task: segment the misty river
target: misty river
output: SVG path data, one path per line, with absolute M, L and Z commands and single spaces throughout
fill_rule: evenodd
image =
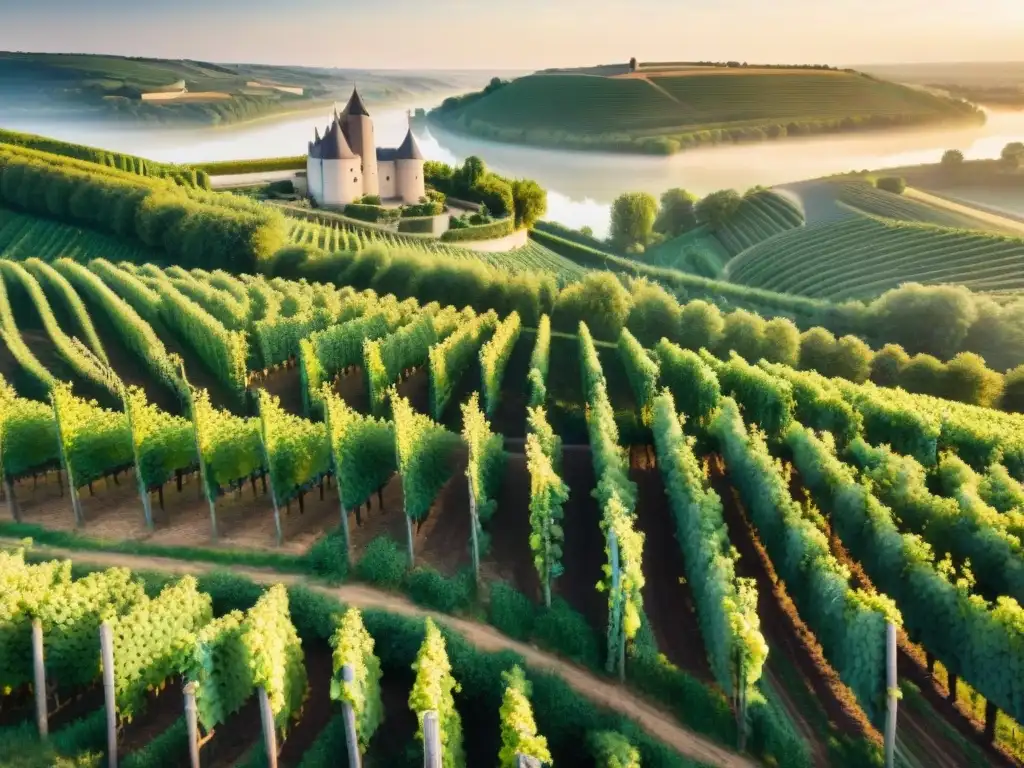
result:
M 491 142 L 428 127 L 416 133 L 425 157 L 454 164 L 471 155 L 481 156 L 494 171 L 507 176 L 533 178 L 549 191 L 549 209 L 546 218 L 573 227 L 590 226 L 599 237 L 608 234 L 610 201 L 624 191 L 645 191 L 657 195 L 671 187 L 682 187 L 701 195 L 729 186 L 742 192 L 753 185 L 773 185 L 849 171 L 936 162 L 947 148 L 961 149 L 968 159 L 996 158 L 1008 142 L 1024 140 L 1024 112 L 989 112 L 985 126 L 853 134 L 694 149 L 669 158 L 538 149 Z M 3 126 L 165 161 L 182 163 L 304 154 L 316 125 L 323 129 L 329 118 L 308 115 L 246 125 L 199 129 L 137 128 L 31 120 Z M 378 146 L 398 146 L 408 127 L 405 108 L 384 108 L 373 115 Z

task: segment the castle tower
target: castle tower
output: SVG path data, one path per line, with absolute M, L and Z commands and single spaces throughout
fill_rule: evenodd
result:
M 397 178 L 396 189 L 397 196 L 406 204 L 417 204 L 425 195 L 424 158 L 410 128 L 405 139 L 395 153 L 396 174 Z
M 364 195 L 380 195 L 380 190 L 375 139 L 373 123 L 356 89 L 354 89 L 351 97 L 341 116 L 345 134 L 353 151 L 362 159 L 361 175 Z
M 363 195 L 363 178 L 361 170 L 361 158 L 350 148 L 339 122 L 333 122 L 321 141 L 319 155 L 322 166 L 322 195 L 318 202 L 322 205 L 342 205 L 351 203 Z

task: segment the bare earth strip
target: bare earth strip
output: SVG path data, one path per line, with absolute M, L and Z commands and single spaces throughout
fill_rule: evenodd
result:
M 231 566 L 231 572 L 262 584 L 280 583 L 291 586 L 301 585 L 359 608 L 375 608 L 402 615 L 431 618 L 447 625 L 484 651 L 510 650 L 522 656 L 531 668 L 556 674 L 575 690 L 597 705 L 619 713 L 633 720 L 651 735 L 682 754 L 706 764 L 726 768 L 755 768 L 758 763 L 727 750 L 681 726 L 671 716 L 620 686 L 604 680 L 579 667 L 529 645 L 511 639 L 487 625 L 423 609 L 401 596 L 363 585 L 323 586 L 301 575 L 281 573 L 268 569 Z M 176 574 L 202 574 L 218 569 L 217 565 L 169 558 L 32 546 L 34 553 L 100 567 L 124 567 L 139 571 L 158 571 Z M 17 540 L 0 537 L 0 546 L 17 546 Z
M 1020 221 L 977 208 L 961 204 L 945 198 L 933 195 L 915 188 L 907 187 L 903 196 L 946 210 L 971 217 L 985 223 L 999 228 L 1009 233 L 1014 233 L 1024 236 L 1024 221 Z

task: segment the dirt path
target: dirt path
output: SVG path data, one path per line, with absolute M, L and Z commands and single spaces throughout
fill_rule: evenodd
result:
M 231 567 L 233 573 L 263 584 L 278 583 L 300 585 L 358 607 L 383 609 L 401 615 L 431 618 L 447 625 L 484 651 L 510 650 L 522 656 L 531 668 L 557 674 L 573 689 L 597 705 L 619 713 L 637 722 L 644 730 L 684 755 L 707 764 L 727 768 L 744 766 L 752 768 L 758 763 L 734 753 L 678 725 L 673 717 L 619 686 L 599 678 L 587 671 L 527 644 L 514 641 L 487 625 L 423 609 L 402 596 L 363 585 L 322 586 L 301 575 L 279 573 L 270 569 Z M 45 556 L 72 559 L 77 562 L 103 567 L 119 566 L 141 571 L 160 571 L 178 574 L 203 574 L 218 568 L 211 564 L 165 558 L 34 546 L 34 551 Z M 0 538 L 0 545 L 17 545 L 17 540 Z

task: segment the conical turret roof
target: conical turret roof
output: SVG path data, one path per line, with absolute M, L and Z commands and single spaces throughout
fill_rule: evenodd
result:
M 369 116 L 369 115 L 356 88 L 354 88 L 349 101 L 344 110 L 344 114 L 347 116 Z
M 396 150 L 395 158 L 399 160 L 423 160 L 424 158 L 418 145 L 410 128 L 403 142 Z
M 330 127 L 322 140 L 320 150 L 320 157 L 326 160 L 349 159 L 355 159 L 356 157 L 345 138 L 337 122 L 335 122 Z

